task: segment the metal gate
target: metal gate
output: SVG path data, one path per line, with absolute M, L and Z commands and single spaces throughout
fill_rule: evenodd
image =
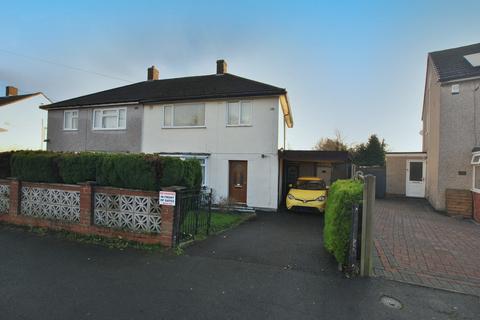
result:
M 358 172 L 355 177 L 363 182 L 363 198 L 362 203 L 353 205 L 351 214 L 352 222 L 349 243 L 348 258 L 347 273 L 352 275 L 360 273 L 361 276 L 371 276 L 373 264 L 373 248 L 374 210 L 375 200 L 376 178 L 374 175 L 364 175 Z
M 176 198 L 176 203 L 174 215 L 174 244 L 176 246 L 185 241 L 193 240 L 197 237 L 202 236 L 206 236 L 210 233 L 211 215 L 212 192 L 211 189 L 202 189 L 200 190 L 185 190 L 177 191 Z

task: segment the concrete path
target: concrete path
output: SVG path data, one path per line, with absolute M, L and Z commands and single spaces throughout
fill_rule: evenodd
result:
M 400 281 L 480 296 L 480 226 L 471 221 L 446 216 L 433 210 L 425 199 L 389 199 L 387 200 L 378 200 L 376 204 L 376 238 L 375 242 L 378 255 L 374 270 L 376 275 Z
M 188 248 L 182 257 L 158 252 L 150 253 L 132 249 L 123 251 L 68 241 L 51 236 L 41 236 L 0 226 L 0 316 L 1 320 L 18 319 L 211 319 L 434 319 L 476 319 L 480 311 L 478 297 L 447 292 L 378 279 L 344 279 L 336 270 L 336 263 L 322 248 L 322 216 L 303 215 L 281 214 L 260 214 L 256 220 L 250 221 L 224 234 L 213 237 Z M 399 311 L 380 304 L 380 298 L 385 295 L 395 297 L 404 305 Z

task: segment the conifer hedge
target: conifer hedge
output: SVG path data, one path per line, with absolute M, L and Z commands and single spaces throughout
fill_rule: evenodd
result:
M 324 245 L 327 250 L 334 255 L 338 262 L 345 265 L 347 261 L 352 220 L 352 205 L 361 203 L 363 196 L 363 185 L 360 181 L 350 180 L 338 180 L 332 184 L 329 190 L 326 206 L 325 214 L 324 235 Z
M 162 187 L 175 185 L 190 188 L 200 188 L 202 179 L 200 162 L 193 159 L 187 160 L 171 157 L 163 157 L 151 154 L 96 153 L 90 152 L 70 153 L 43 151 L 17 151 L 10 153 L 0 153 L 0 178 L 9 176 L 16 177 L 24 181 L 74 184 L 89 181 L 96 181 L 99 185 L 142 190 L 158 190 Z

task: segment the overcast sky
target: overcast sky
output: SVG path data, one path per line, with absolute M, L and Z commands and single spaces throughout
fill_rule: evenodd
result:
M 23 93 L 41 91 L 56 101 L 128 84 L 120 79 L 135 82 L 145 80 L 147 66 L 156 65 L 160 70 L 160 78 L 166 78 L 215 73 L 215 60 L 224 58 L 231 73 L 286 88 L 291 102 L 295 124 L 287 135 L 290 148 L 310 149 L 320 137 L 333 136 L 335 129 L 340 130 L 351 144 L 365 141 L 372 132 L 386 140 L 391 151 L 416 151 L 421 149 L 421 117 L 427 52 L 480 42 L 480 1 L 375 1 L 188 1 L 137 1 L 10 1 L 1 3 L 0 86 L 15 85 Z M 87 73 L 66 66 L 93 72 Z M 106 74 L 108 78 L 93 73 Z

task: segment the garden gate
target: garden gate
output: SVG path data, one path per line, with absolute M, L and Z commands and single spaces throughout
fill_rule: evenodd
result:
M 373 175 L 365 175 L 361 172 L 358 171 L 355 178 L 363 181 L 363 199 L 361 204 L 354 204 L 352 208 L 352 224 L 350 236 L 350 241 L 348 261 L 348 265 L 350 273 L 356 273 L 358 268 L 361 276 L 372 276 L 373 234 L 374 223 L 373 219 L 375 199 L 376 177 Z
M 201 189 L 199 190 L 180 190 L 176 192 L 176 202 L 174 216 L 174 246 L 178 246 L 180 243 L 195 239 L 197 237 L 207 236 L 210 231 L 211 217 L 212 189 Z

